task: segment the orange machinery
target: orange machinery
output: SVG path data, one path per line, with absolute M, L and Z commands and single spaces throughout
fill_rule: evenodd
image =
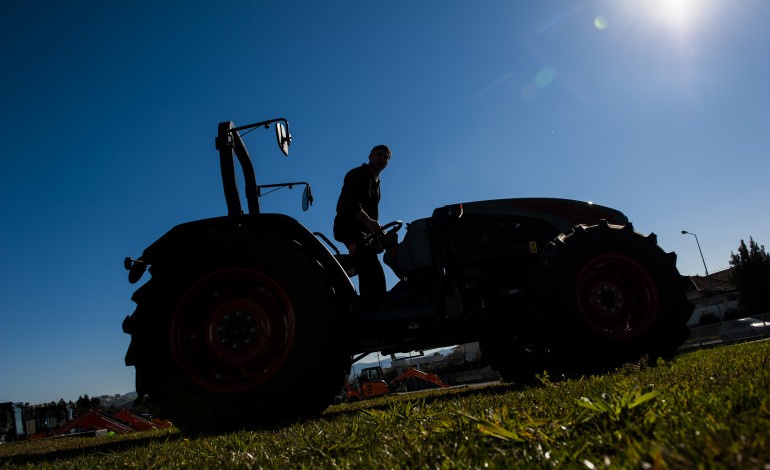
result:
M 346 386 L 347 401 L 355 401 L 383 396 L 393 392 L 405 381 L 410 378 L 416 378 L 433 383 L 442 388 L 449 386 L 436 374 L 419 370 L 413 367 L 411 367 L 404 372 L 393 379 L 389 383 L 384 380 L 383 375 L 382 368 L 378 366 L 362 369 L 359 379 L 359 383 L 358 387 L 348 382 Z

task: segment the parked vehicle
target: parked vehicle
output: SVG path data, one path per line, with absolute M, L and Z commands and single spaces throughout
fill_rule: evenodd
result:
M 287 156 L 291 139 L 286 119 L 279 118 L 239 127 L 230 122 L 219 123 L 217 141 L 228 216 L 179 224 L 144 250 L 140 258 L 124 260 L 130 282 L 137 283 L 148 267 L 152 277 L 132 295 L 137 309 L 123 321 L 123 330 L 132 336 L 125 363 L 136 368 L 137 394 L 149 395 L 158 416 L 170 418 L 179 426 L 196 429 L 225 429 L 314 415 L 328 407 L 343 388 L 352 363 L 371 352 L 386 354 L 429 349 L 480 341 L 483 353 L 505 380 L 526 381 L 546 369 L 583 373 L 601 371 L 643 357 L 671 357 L 689 334 L 686 323 L 694 307 L 686 299 L 686 281 L 676 269 L 676 254 L 662 251 L 655 236 L 637 233 L 621 211 L 594 204 L 564 199 L 524 198 L 452 204 L 434 209 L 432 215 L 409 223 L 402 243 L 397 243 L 397 232 L 405 225 L 398 220 L 385 225 L 386 234 L 371 239 L 400 281 L 390 290 L 384 312 L 363 313 L 350 276 L 355 274 L 348 259 L 323 234 L 312 232 L 288 215 L 261 212 L 259 200 L 263 188 L 303 186 L 303 210 L 313 202 L 308 182 L 257 185 L 251 160 L 239 131 L 275 124 L 278 147 Z M 233 153 L 243 169 L 248 214 L 243 213 L 236 180 Z
M 721 340 L 726 341 L 747 338 L 761 337 L 770 334 L 770 323 L 764 321 L 753 317 L 738 319 L 724 322 L 720 327 L 718 334 Z

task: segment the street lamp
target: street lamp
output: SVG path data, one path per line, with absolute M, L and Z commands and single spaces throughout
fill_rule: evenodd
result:
M 696 234 L 682 229 L 681 234 L 689 234 L 694 236 L 702 259 L 706 276 L 710 280 L 712 295 L 714 299 L 714 303 L 716 304 L 720 318 L 720 321 L 723 321 L 723 317 L 720 306 L 717 302 L 714 286 L 712 277 L 710 278 L 704 257 Z
M 697 235 L 694 233 L 689 232 L 685 230 L 682 230 L 681 233 L 684 234 L 689 234 L 694 236 L 696 240 L 696 243 L 698 247 L 703 263 L 706 276 L 706 277 L 710 277 L 707 269 L 706 264 L 698 239 Z

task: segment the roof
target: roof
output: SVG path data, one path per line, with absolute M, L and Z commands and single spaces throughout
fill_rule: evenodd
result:
M 54 432 L 55 435 L 63 435 L 68 433 L 72 430 L 84 430 L 107 429 L 117 434 L 121 434 L 133 431 L 130 425 L 116 418 L 96 410 L 91 410 L 79 415 Z
M 148 420 L 141 416 L 128 410 L 121 410 L 113 414 L 114 417 L 117 418 L 126 423 L 128 423 L 131 428 L 137 431 L 143 431 L 159 427 L 156 424 L 149 420 Z
M 688 292 L 695 291 L 703 292 L 726 293 L 733 292 L 737 289 L 730 279 L 733 267 L 710 274 L 709 276 L 689 276 L 690 282 L 688 286 Z

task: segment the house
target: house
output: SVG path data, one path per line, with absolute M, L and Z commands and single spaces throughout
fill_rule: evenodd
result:
M 391 364 L 391 368 L 395 370 L 397 373 L 401 373 L 407 370 L 408 368 L 413 367 L 420 369 L 431 370 L 436 364 L 440 363 L 444 360 L 444 356 L 440 352 L 436 352 L 430 355 L 424 355 L 421 351 L 420 355 L 398 358 L 392 357 Z
M 90 410 L 79 415 L 51 433 L 54 436 L 58 436 L 78 433 L 93 432 L 104 429 L 118 434 L 122 434 L 134 431 L 129 424 L 100 411 L 96 410 Z
M 688 326 L 698 324 L 702 315 L 707 314 L 713 315 L 718 319 L 724 318 L 727 313 L 738 308 L 737 295 L 737 290 L 730 277 L 733 268 L 729 268 L 711 274 L 707 276 L 690 276 L 687 291 L 687 299 L 695 305 L 693 314 L 688 322 Z
M 91 410 L 79 415 L 51 433 L 54 436 L 59 436 L 77 433 L 95 432 L 99 430 L 104 430 L 118 434 L 122 434 L 134 431 L 146 431 L 152 429 L 170 427 L 170 422 L 159 424 L 149 420 L 128 410 L 120 410 L 111 415 L 98 410 Z

